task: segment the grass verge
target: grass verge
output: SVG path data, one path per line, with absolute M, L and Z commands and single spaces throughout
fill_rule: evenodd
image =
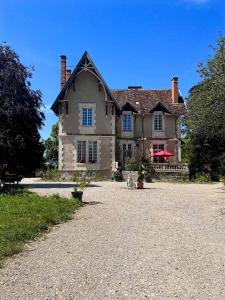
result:
M 0 195 L 0 267 L 2 267 L 6 258 L 22 251 L 23 247 L 26 242 L 35 238 L 40 235 L 40 233 L 46 230 L 51 226 L 70 219 L 75 209 L 79 207 L 79 202 L 71 199 L 65 199 L 55 195 L 48 197 L 40 196 L 36 194 L 28 192 L 24 192 L 14 195 Z

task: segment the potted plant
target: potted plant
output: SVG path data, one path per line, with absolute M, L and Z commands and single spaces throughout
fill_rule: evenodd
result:
M 85 188 L 89 185 L 90 181 L 90 179 L 85 176 L 87 175 L 82 174 L 82 176 L 80 177 L 75 178 L 76 183 L 77 183 L 75 187 L 74 186 L 74 191 L 71 193 L 73 197 L 73 198 L 77 199 L 82 202 L 83 193 Z
M 119 169 L 117 169 L 113 174 L 113 179 L 116 181 L 121 182 L 123 179 L 122 171 Z
M 144 176 L 143 171 L 139 171 L 139 175 L 137 179 L 137 189 L 143 189 L 144 188 L 144 184 L 143 179 L 144 181 Z
M 148 170 L 149 171 L 145 172 L 144 178 L 145 176 L 145 181 L 148 183 L 152 183 L 152 175 L 150 171 Z

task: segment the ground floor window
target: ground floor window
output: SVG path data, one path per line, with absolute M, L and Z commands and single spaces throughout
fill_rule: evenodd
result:
M 155 153 L 160 151 L 164 151 L 164 144 L 153 144 L 153 152 Z M 157 163 L 161 163 L 165 162 L 165 159 L 164 158 L 160 158 L 154 157 L 153 162 Z
M 97 141 L 89 141 L 88 143 L 88 147 L 89 159 L 88 158 L 89 163 L 97 163 Z
M 87 163 L 85 162 L 92 163 L 97 163 L 97 141 L 78 141 L 77 156 L 77 162 L 80 163 Z

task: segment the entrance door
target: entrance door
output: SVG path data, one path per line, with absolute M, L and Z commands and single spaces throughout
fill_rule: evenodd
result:
M 123 144 L 122 151 L 123 149 L 122 154 L 122 166 L 124 170 L 125 168 L 125 163 L 127 158 L 130 158 L 131 160 L 132 156 L 132 144 Z

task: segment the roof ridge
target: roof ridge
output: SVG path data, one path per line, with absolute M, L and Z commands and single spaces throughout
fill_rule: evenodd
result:
M 141 91 L 139 92 L 144 91 L 171 91 L 171 89 L 137 89 L 139 90 L 131 89 L 109 89 L 112 91 Z

